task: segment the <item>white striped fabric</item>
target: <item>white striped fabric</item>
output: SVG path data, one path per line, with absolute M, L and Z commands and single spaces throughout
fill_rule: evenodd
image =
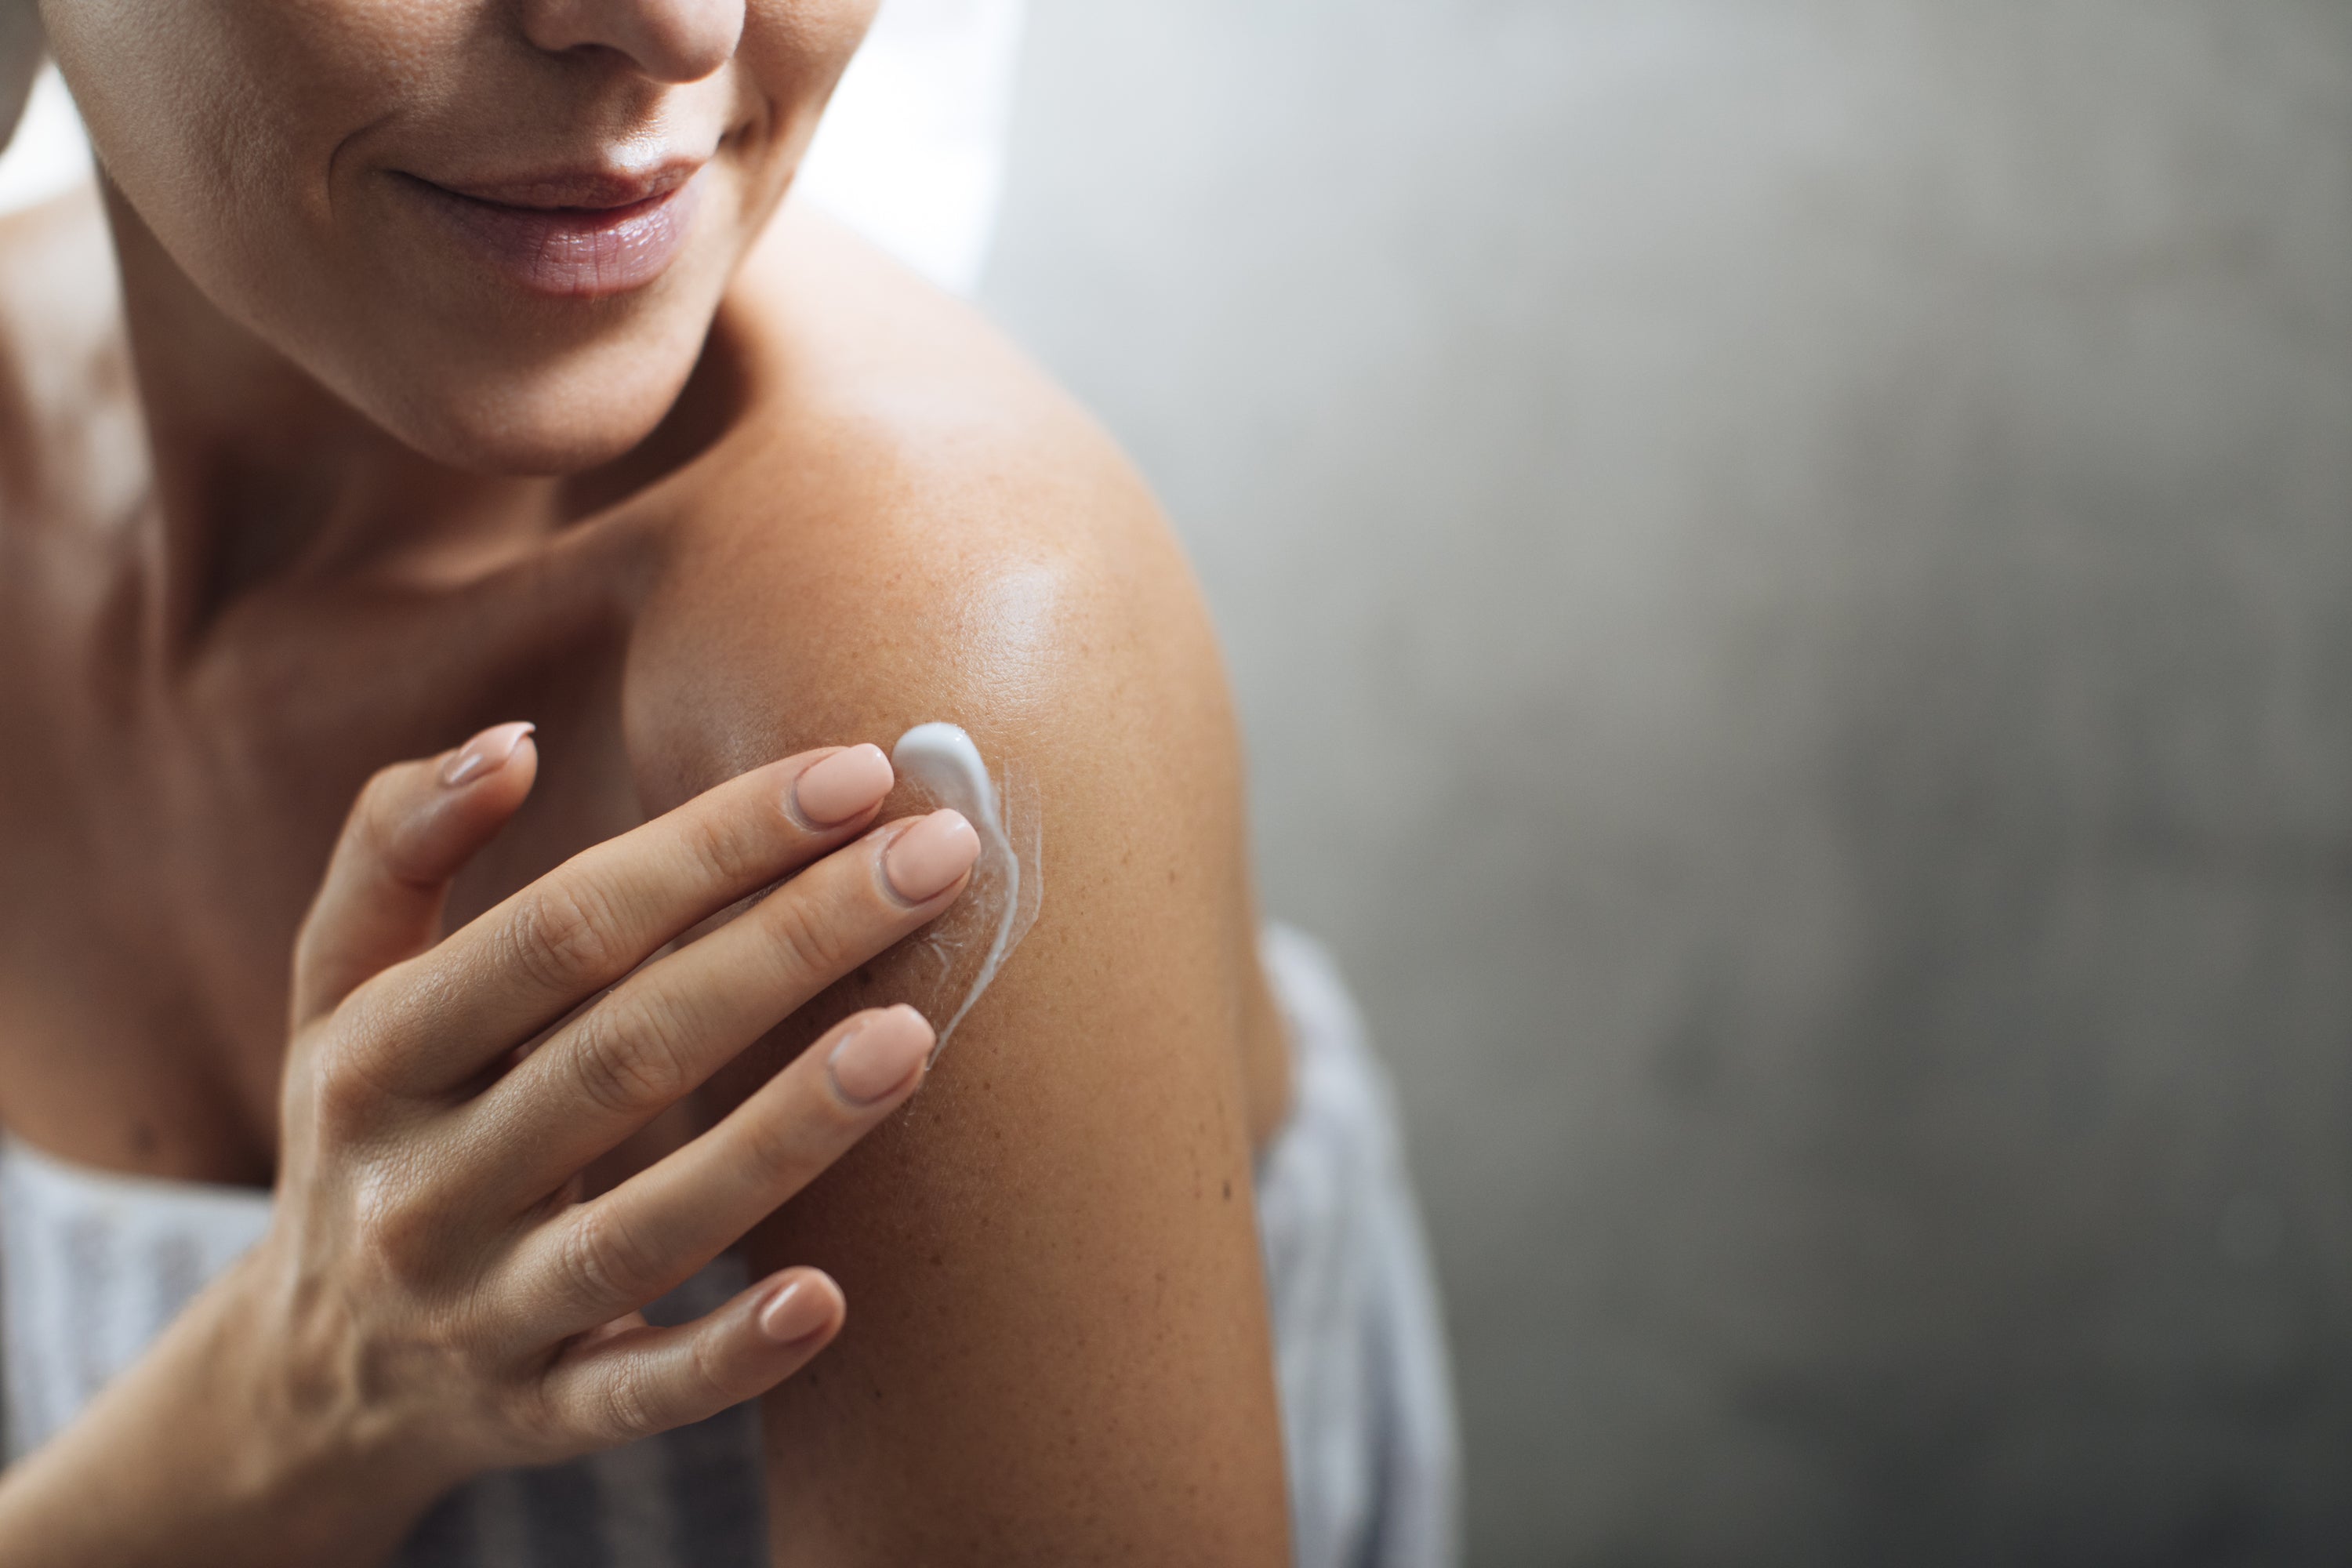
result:
M 270 1196 L 257 1190 L 126 1177 L 54 1160 L 15 1140 L 0 1147 L 0 1311 L 5 1311 L 6 1447 L 13 1460 L 68 1422 L 110 1377 L 133 1361 L 197 1290 L 258 1238 L 269 1222 Z M 394 1561 L 402 1568 L 760 1568 L 766 1563 L 763 1489 L 755 1412 L 746 1405 L 702 1425 L 566 1465 L 488 1476 L 443 1500 Z M 656 1321 L 680 1321 L 722 1302 L 744 1283 L 740 1262 L 726 1258 L 652 1310 Z
M 248 1189 L 143 1180 L 59 1163 L 12 1141 L 0 1155 L 0 1313 L 4 1313 L 7 1455 L 11 1462 L 57 1431 L 117 1372 L 130 1363 L 199 1289 L 257 1240 L 268 1224 L 269 1198 Z
M 1318 942 L 1286 927 L 1268 929 L 1260 950 L 1292 1037 L 1296 1103 L 1290 1121 L 1260 1157 L 1257 1204 L 1284 1420 L 1296 1563 L 1302 1568 L 1442 1568 L 1457 1561 L 1459 1465 L 1451 1379 L 1435 1285 L 1402 1156 L 1390 1087 L 1337 967 Z
M 1259 1163 L 1257 1197 L 1285 1425 L 1297 1560 L 1301 1568 L 1445 1568 L 1454 1561 L 1457 1468 L 1450 1386 L 1432 1278 L 1402 1166 L 1387 1086 L 1339 974 L 1320 948 L 1294 931 L 1270 930 L 1263 949 L 1292 1034 L 1298 1105 Z M 13 1140 L 0 1143 L 0 1310 L 5 1310 L 5 1405 L 10 1458 L 27 1451 L 68 1423 L 106 1380 L 132 1361 L 202 1286 L 255 1241 L 268 1224 L 267 1193 L 121 1176 L 60 1163 Z M 759 1568 L 766 1563 L 765 1500 L 755 1407 L 744 1405 L 700 1425 L 566 1465 L 488 1475 L 450 1495 L 428 1515 L 395 1560 L 398 1568 Z M 725 1258 L 648 1313 L 658 1321 L 677 1321 L 714 1307 L 742 1286 L 740 1264 Z

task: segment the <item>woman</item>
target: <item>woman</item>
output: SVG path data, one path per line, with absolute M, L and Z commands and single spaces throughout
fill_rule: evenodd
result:
M 1313 1561 L 1425 1560 L 1444 1548 L 1444 1426 L 1414 1250 L 1337 992 L 1289 947 L 1270 990 L 1248 889 L 1237 754 L 1213 644 L 1183 565 L 1138 481 L 1098 434 L 970 314 L 780 199 L 870 11 L 866 0 L 321 0 L 234 5 L 53 0 L 41 17 L 104 169 L 100 199 L 28 215 L 0 251 L 11 396 L 5 407 L 6 938 L 0 945 L 0 1121 L 58 1161 L 190 1183 L 276 1184 L 267 1233 L 109 1393 L 0 1488 L 0 1541 L 28 1560 L 496 1558 L 484 1514 L 419 1516 L 447 1488 L 679 1425 L 756 1391 L 773 1562 L 1250 1562 Z M 889 945 L 954 901 L 975 849 L 952 813 L 908 824 L 873 742 L 943 718 L 1034 781 L 1051 891 L 1034 930 L 957 1030 L 922 1096 L 803 1192 L 804 1178 L 912 1093 L 932 1025 L 892 1005 L 928 994 L 929 953 Z M 531 1561 L 609 1560 L 635 1469 L 539 1496 L 507 1538 Z M 629 1315 L 742 1231 L 757 1286 L 667 1337 Z M 686 1514 L 742 1514 L 707 1442 L 662 1471 Z M 619 981 L 669 938 L 804 865 L 751 915 Z

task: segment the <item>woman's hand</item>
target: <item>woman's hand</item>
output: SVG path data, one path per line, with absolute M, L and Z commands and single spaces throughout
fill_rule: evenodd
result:
M 939 914 L 961 891 L 980 845 L 952 811 L 866 831 L 893 778 L 873 746 L 807 753 L 751 771 L 560 867 L 446 939 L 436 941 L 449 882 L 530 793 L 537 759 L 525 725 L 508 725 L 443 758 L 384 769 L 356 805 L 297 946 L 277 1208 L 265 1240 L 193 1305 L 148 1356 L 0 1489 L 0 1545 L 47 1543 L 65 1561 L 142 1561 L 142 1540 L 173 1561 L 195 1561 L 215 1529 L 246 1563 L 387 1551 L 435 1495 L 481 1469 L 552 1461 L 688 1423 L 765 1391 L 807 1363 L 839 1330 L 841 1292 L 815 1269 L 784 1268 L 695 1323 L 653 1329 L 637 1310 L 687 1279 L 799 1190 L 918 1089 L 933 1032 L 910 1007 L 871 1010 L 845 1020 L 717 1125 L 598 1196 L 583 1198 L 583 1173 L 817 993 Z M 674 939 L 790 875 L 736 919 L 656 958 Z M 45 1495 L 80 1519 L 63 1537 Z

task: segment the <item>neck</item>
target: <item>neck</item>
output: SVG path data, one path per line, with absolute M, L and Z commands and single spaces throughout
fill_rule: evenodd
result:
M 390 436 L 218 308 L 194 285 L 113 187 L 101 182 L 121 280 L 124 321 L 152 455 L 153 489 L 146 546 L 161 632 L 173 647 L 195 641 L 229 605 L 263 584 L 294 578 L 327 580 L 388 566 L 429 580 L 466 574 L 544 537 L 558 522 L 559 480 L 469 474 L 430 460 Z

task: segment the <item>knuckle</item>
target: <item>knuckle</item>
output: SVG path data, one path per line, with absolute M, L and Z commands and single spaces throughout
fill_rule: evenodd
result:
M 829 1093 L 810 1097 L 817 1105 L 796 1104 L 786 1113 L 757 1116 L 743 1123 L 740 1143 L 743 1158 L 772 1190 L 793 1191 L 824 1163 L 824 1147 L 840 1142 L 856 1125 L 849 1112 Z
M 354 1228 L 363 1254 L 382 1278 L 415 1289 L 433 1279 L 448 1242 L 446 1222 L 415 1201 L 404 1184 L 382 1175 L 362 1183 L 353 1199 Z
M 624 1302 L 629 1310 L 661 1294 L 667 1285 L 658 1252 L 647 1247 L 641 1236 L 606 1206 L 586 1207 L 566 1233 L 562 1247 L 562 1270 L 581 1300 L 600 1312 Z
M 607 902 L 588 890 L 559 881 L 532 889 L 519 903 L 502 932 L 512 964 L 534 983 L 552 992 L 573 994 L 604 983 L 626 967 Z
M 842 911 L 818 896 L 820 889 L 795 881 L 767 900 L 762 909 L 763 921 L 780 965 L 787 974 L 831 981 L 845 973 L 856 963 Z
M 696 864 L 713 883 L 730 889 L 747 887 L 770 879 L 772 872 L 754 832 L 733 815 L 717 812 L 697 812 L 682 823 L 684 845 Z
M 663 1428 L 643 1369 L 632 1360 L 616 1365 L 603 1389 L 601 1424 L 608 1436 L 624 1440 L 653 1436 Z
M 578 1020 L 576 1036 L 567 1055 L 574 1087 L 595 1109 L 613 1115 L 636 1115 L 663 1110 L 693 1086 L 687 1064 L 687 1028 L 669 1002 L 643 996 L 608 999 Z
M 378 1121 L 394 1093 L 380 1077 L 387 1059 L 397 1054 L 394 1044 L 411 1026 L 404 1009 L 382 973 L 354 989 L 320 1027 L 324 1031 L 313 1058 L 313 1102 L 320 1113 L 321 1129 L 348 1137 L 355 1136 Z
M 734 1401 L 733 1386 L 724 1366 L 719 1364 L 713 1335 L 707 1331 L 696 1334 L 688 1348 L 688 1360 L 700 1407 L 707 1409 L 721 1408 Z
M 324 1054 L 316 1072 L 310 1091 L 316 1124 L 326 1142 L 338 1145 L 350 1144 L 365 1136 L 376 1120 L 381 1100 L 368 1078 L 348 1059 L 353 1053 L 350 1042 L 339 1042 L 338 1047 Z

